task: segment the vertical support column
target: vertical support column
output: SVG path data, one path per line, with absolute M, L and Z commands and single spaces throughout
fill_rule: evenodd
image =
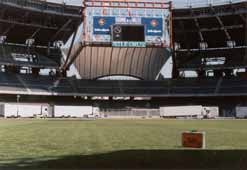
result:
M 176 52 L 174 48 L 172 51 L 172 60 L 173 64 L 172 73 L 172 78 L 175 79 L 179 77 L 179 72 L 177 68 L 176 57 Z
M 243 21 L 244 25 L 244 34 L 245 40 L 244 45 L 247 46 L 247 15 L 245 14 L 246 15 L 242 15 L 244 14 L 240 15 Z M 247 63 L 247 48 L 245 48 L 244 58 L 244 62 Z M 246 71 L 247 73 L 247 68 Z M 247 6 L 246 7 L 247 9 Z
M 172 2 L 169 3 L 170 7 L 170 27 L 169 25 L 170 29 L 169 27 L 170 32 L 169 30 L 170 34 L 170 45 L 173 65 L 172 72 L 172 78 L 176 79 L 177 78 L 179 77 L 179 71 L 177 70 L 176 55 L 175 43 L 173 39 L 174 38 L 173 29 L 173 14 L 172 9 L 173 5 L 172 7 Z
M 169 25 L 170 39 L 170 46 L 173 50 L 174 48 L 173 33 L 173 14 L 172 10 L 173 6 L 172 7 L 172 3 L 170 0 L 169 5 L 170 17 L 169 18 L 170 22 L 169 20 L 170 26 Z

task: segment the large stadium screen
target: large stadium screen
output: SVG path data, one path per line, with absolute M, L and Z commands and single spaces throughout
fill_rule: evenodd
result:
M 139 42 L 144 42 L 145 40 L 145 29 L 144 25 L 113 25 L 112 28 L 112 40 L 115 41 Z
M 170 13 L 168 8 L 163 9 L 147 7 L 142 7 L 138 8 L 132 7 L 129 8 L 121 7 L 117 3 L 116 7 L 114 6 L 103 8 L 99 6 L 86 7 L 86 23 L 84 28 L 85 34 L 85 41 L 111 44 L 114 46 L 129 47 L 127 46 L 133 47 L 160 46 L 169 44 L 169 35 L 168 30 L 169 28 L 166 21 L 169 19 Z M 112 28 L 116 26 L 119 26 L 120 33 L 114 33 Z M 128 3 L 125 1 L 122 3 Z

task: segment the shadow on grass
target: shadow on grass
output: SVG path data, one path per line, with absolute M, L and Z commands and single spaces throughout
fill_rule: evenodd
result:
M 70 156 L 55 158 L 51 160 L 42 160 L 46 158 L 32 159 L 25 159 L 19 160 L 12 164 L 4 164 L 0 165 L 0 169 L 3 170 L 13 169 L 15 170 L 30 169 L 34 170 L 39 169 L 83 169 L 173 169 L 177 170 L 194 169 L 228 169 L 234 170 L 236 169 L 247 170 L 247 150 L 228 150 L 221 151 L 219 150 L 153 150 L 128 150 L 124 151 L 118 151 L 109 153 L 92 155 L 80 155 Z

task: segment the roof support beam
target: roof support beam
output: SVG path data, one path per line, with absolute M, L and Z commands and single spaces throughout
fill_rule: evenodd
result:
M 198 34 L 200 38 L 200 41 L 203 42 L 204 42 L 204 38 L 202 33 L 198 19 L 198 18 L 195 17 L 194 20 L 196 26 L 198 30 Z M 194 16 L 195 16 L 194 13 L 193 9 L 191 7 L 191 15 Z
M 81 47 L 78 49 L 79 51 L 76 51 L 71 58 L 71 55 L 72 49 L 74 45 L 75 40 L 79 27 L 79 23 L 74 32 L 74 33 L 71 44 L 69 50 L 67 57 L 63 66 L 62 67 L 62 71 L 67 71 L 71 65 L 77 57 L 79 53 L 81 51 Z
M 34 27 L 45 29 L 52 30 L 57 30 L 58 28 L 59 27 L 54 27 L 42 25 L 33 23 L 29 23 L 16 21 L 4 19 L 0 19 L 0 24 L 2 23 L 13 24 L 17 25 Z M 69 29 L 65 29 L 67 30 L 62 30 L 65 31 L 72 31 Z
M 28 38 L 31 39 L 35 38 L 35 37 L 41 29 L 42 28 L 37 28 L 33 34 Z
M 52 36 L 49 42 L 51 42 L 55 40 L 58 35 L 68 27 L 68 26 L 72 21 L 72 19 L 69 19 L 56 33 L 53 37 Z
M 243 6 L 242 8 L 236 11 L 234 10 L 227 12 L 221 12 L 224 10 L 218 11 L 215 10 L 215 13 L 208 13 L 197 11 L 196 10 L 197 14 L 196 16 L 192 16 L 190 13 L 190 15 L 176 16 L 172 19 L 175 20 L 190 20 L 192 18 L 203 18 L 201 19 L 206 18 L 213 18 L 217 16 L 221 17 L 222 16 L 230 16 L 235 15 L 246 14 L 247 12 L 247 7 Z
M 200 28 L 200 32 L 211 32 L 225 30 L 222 28 L 217 27 L 213 27 L 211 28 Z M 237 29 L 241 29 L 245 27 L 244 25 L 234 25 L 230 26 L 225 26 L 224 28 L 228 30 Z M 182 33 L 191 33 L 199 31 L 196 29 L 185 30 L 175 29 L 175 32 Z
M 215 16 L 217 20 L 220 25 L 222 30 L 224 30 L 224 32 L 226 36 L 227 40 L 232 40 L 231 36 L 230 35 L 223 22 L 220 18 L 220 17 L 216 15 L 217 16 Z M 215 15 L 216 13 L 216 12 L 213 6 L 210 7 L 210 8 Z
M 76 59 L 77 58 L 84 47 L 84 46 L 81 42 L 79 48 L 75 51 L 71 57 L 68 58 L 72 58 L 68 61 L 68 63 L 63 66 L 62 71 L 67 71 Z
M 15 24 L 11 24 L 3 33 L 2 35 L 8 36 L 7 35 L 11 29 L 15 27 Z
M 199 38 L 200 36 L 200 41 L 203 42 L 204 40 L 204 39 L 200 26 L 197 18 L 194 19 L 195 23 L 195 24 L 198 30 Z

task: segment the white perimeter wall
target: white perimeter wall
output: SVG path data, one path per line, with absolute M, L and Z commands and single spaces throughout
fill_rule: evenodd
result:
M 54 109 L 54 116 L 57 117 L 67 116 L 74 117 L 83 117 L 84 115 L 88 115 L 93 113 L 93 107 L 89 106 L 55 106 Z
M 236 107 L 236 116 L 239 118 L 247 118 L 247 107 Z
M 16 116 L 25 117 L 34 117 L 34 115 L 41 115 L 39 114 L 44 113 L 44 109 L 47 108 L 47 114 L 48 112 L 48 105 L 42 104 L 25 104 L 9 103 L 5 103 L 4 106 L 4 116 L 7 117 L 13 117 L 11 116 L 18 117 Z

